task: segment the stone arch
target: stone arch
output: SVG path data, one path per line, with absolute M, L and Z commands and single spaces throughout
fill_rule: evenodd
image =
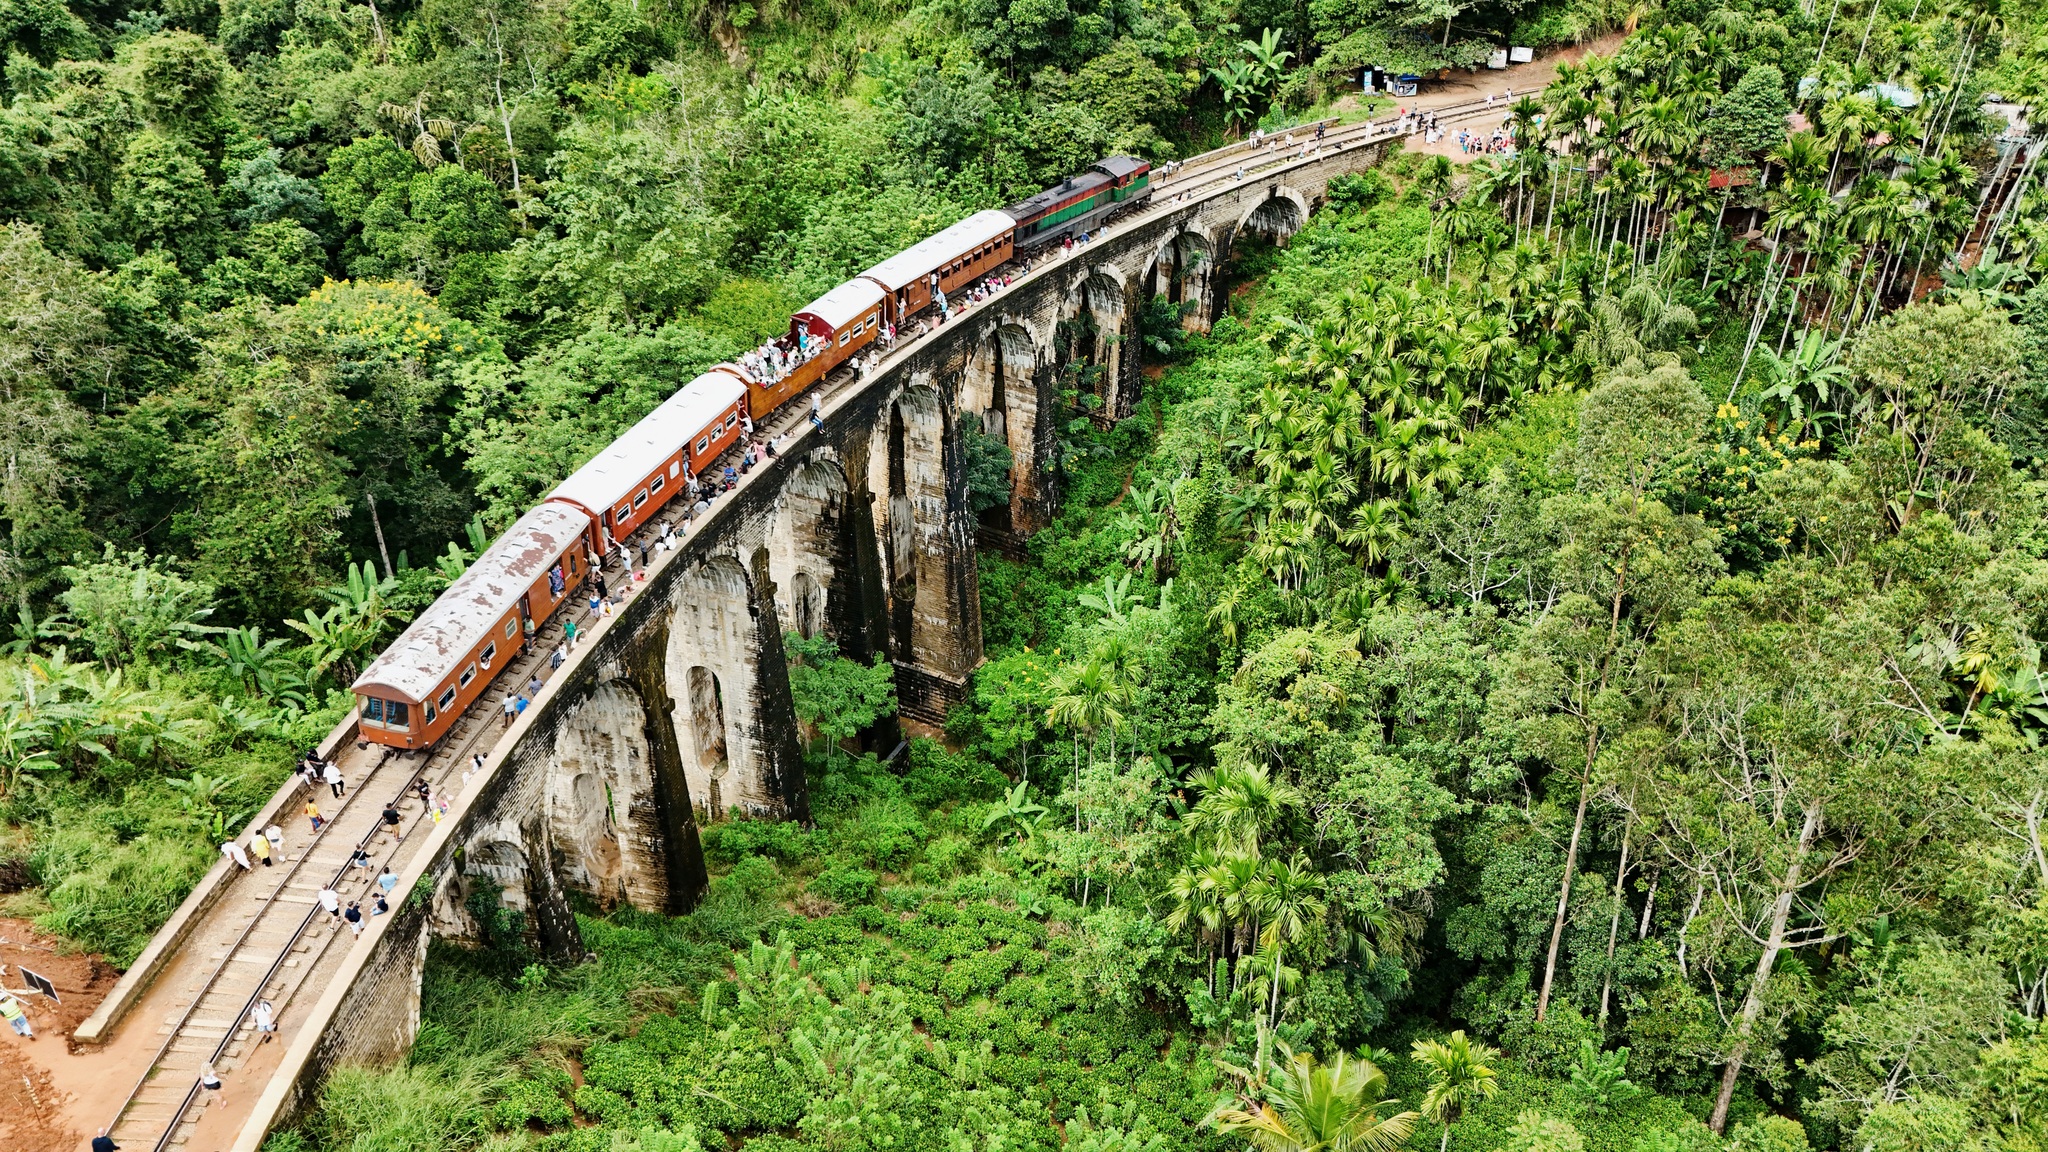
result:
M 1134 325 L 1129 304 L 1129 284 L 1121 271 L 1110 264 L 1092 267 L 1068 293 L 1062 305 L 1060 350 L 1063 364 L 1083 373 L 1086 387 L 1102 401 L 1099 417 L 1112 420 L 1128 413 L 1128 400 L 1121 382 L 1133 368 L 1135 353 L 1130 339 Z
M 1033 332 L 1007 317 L 972 348 L 961 382 L 959 408 L 963 415 L 979 418 L 981 432 L 1000 437 L 1012 453 L 1011 500 L 981 515 L 984 526 L 1005 530 L 1028 531 L 1039 527 L 1037 479 L 1041 471 L 1038 441 L 1039 417 L 1039 370 L 1045 358 Z
M 1181 318 L 1182 327 L 1189 332 L 1208 332 L 1215 310 L 1212 297 L 1218 257 L 1218 245 L 1207 227 L 1194 219 L 1163 241 L 1147 266 L 1146 300 L 1161 296 L 1174 305 L 1186 305 Z
M 721 814 L 736 806 L 748 811 L 769 811 L 777 806 L 764 777 L 760 750 L 752 736 L 754 724 L 749 687 L 756 671 L 754 587 L 741 563 L 727 554 L 709 556 L 677 580 L 665 662 L 671 702 L 671 723 L 677 738 L 689 794 L 702 819 Z
M 790 606 L 790 627 L 807 640 L 828 633 L 825 618 L 825 590 L 823 585 L 807 571 L 799 569 L 791 579 L 789 592 Z
M 1280 246 L 1304 226 L 1310 214 L 1310 205 L 1307 197 L 1297 190 L 1284 184 L 1269 185 L 1266 195 L 1241 215 L 1232 231 L 1234 237 L 1248 232 L 1261 236 Z
M 648 743 L 645 705 L 638 693 L 622 681 L 606 681 L 570 709 L 559 724 L 547 775 L 546 798 L 551 840 L 558 852 L 564 882 L 609 907 L 624 901 L 649 912 L 666 910 L 666 863 L 662 854 L 661 818 L 656 806 L 652 749 Z
M 834 456 L 819 451 L 796 464 L 780 491 L 766 538 L 769 571 L 774 585 L 777 615 L 782 625 L 812 637 L 821 633 L 838 638 L 855 630 L 858 615 L 831 603 L 842 579 L 858 584 L 846 535 L 846 513 L 851 498 L 845 473 Z
M 479 829 L 469 840 L 464 851 L 463 872 L 465 876 L 487 880 L 498 888 L 503 905 L 524 913 L 530 911 L 528 863 L 529 856 L 524 836 L 516 826 L 501 821 Z
M 882 404 L 873 430 L 869 458 L 869 490 L 876 493 L 873 511 L 885 605 L 881 614 L 889 655 L 899 666 L 910 665 L 957 686 L 979 661 L 979 612 L 974 579 L 972 525 L 965 506 L 964 478 L 958 458 L 960 448 L 951 412 L 938 389 L 920 376 Z M 899 682 L 899 697 L 909 695 Z
M 435 937 L 474 940 L 479 938 L 479 927 L 464 905 L 464 887 L 462 874 L 452 867 L 438 874 L 434 882 L 433 893 L 428 905 L 428 931 Z

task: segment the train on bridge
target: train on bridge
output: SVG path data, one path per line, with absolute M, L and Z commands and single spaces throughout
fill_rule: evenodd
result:
M 1116 155 L 1017 204 L 976 213 L 836 286 L 792 315 L 786 332 L 736 363 L 719 364 L 691 381 L 557 487 L 484 551 L 354 682 L 362 740 L 403 749 L 428 749 L 442 739 L 515 656 L 528 634 L 546 623 L 599 560 L 646 523 L 739 439 L 746 424 L 761 421 L 875 342 L 885 327 L 899 326 L 1007 263 L 1089 230 L 1151 198 L 1149 163 Z

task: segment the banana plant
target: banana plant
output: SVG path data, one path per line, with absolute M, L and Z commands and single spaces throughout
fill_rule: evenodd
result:
M 1023 843 L 1033 838 L 1048 810 L 1045 806 L 1026 799 L 1025 794 L 1028 784 L 1020 781 L 1007 795 L 1001 806 L 995 808 L 985 817 L 982 829 L 986 832 L 1006 820 L 1015 822 L 1018 832 L 1018 843 Z

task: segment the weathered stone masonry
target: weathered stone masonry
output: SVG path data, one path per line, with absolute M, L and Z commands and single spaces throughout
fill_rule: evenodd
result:
M 599 904 L 681 913 L 694 905 L 707 882 L 697 829 L 713 812 L 807 819 L 808 805 L 781 641 L 784 630 L 829 634 L 854 659 L 883 655 L 894 665 L 903 713 L 935 723 L 962 694 L 981 659 L 976 532 L 1013 543 L 1049 522 L 1059 504 L 1053 447 L 1062 372 L 1093 365 L 1105 412 L 1127 416 L 1138 394 L 1137 315 L 1153 294 L 1194 302 L 1183 323 L 1205 331 L 1221 301 L 1216 266 L 1246 231 L 1280 241 L 1300 227 L 1331 177 L 1375 164 L 1380 150 L 1371 146 L 1294 164 L 1279 178 L 1251 180 L 1154 209 L 1064 260 L 1054 259 L 832 399 L 821 430 L 799 424 L 800 435 L 674 552 L 658 555 L 620 616 L 598 631 L 521 719 L 402 876 L 433 893 L 425 902 L 408 899 L 377 925 L 312 1012 L 324 1013 L 318 1037 L 283 1068 L 236 1147 L 254 1149 L 264 1133 L 308 1106 L 331 1067 L 393 1062 L 418 1032 L 419 985 L 429 936 L 477 939 L 465 898 L 486 880 L 521 914 L 542 954 L 562 962 L 582 955 L 568 892 Z M 1011 503 L 980 526 L 968 506 L 961 421 L 1003 437 L 1016 459 Z

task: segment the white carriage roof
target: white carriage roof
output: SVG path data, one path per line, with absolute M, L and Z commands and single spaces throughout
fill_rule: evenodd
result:
M 1015 222 L 1007 212 L 992 209 L 976 213 L 863 272 L 862 277 L 873 281 L 893 292 L 929 274 L 944 263 L 1008 232 L 1015 227 Z
M 870 309 L 882 302 L 887 294 L 874 282 L 862 279 L 853 279 L 839 285 L 798 311 L 794 316 L 815 318 L 835 333 L 859 319 Z
M 357 679 L 352 687 L 360 693 L 374 686 L 392 689 L 416 702 L 425 702 L 470 651 L 474 649 L 590 523 L 588 515 L 560 503 L 544 503 L 524 515 L 437 598 Z
M 714 367 L 689 383 L 609 445 L 551 492 L 548 499 L 568 501 L 596 513 L 618 505 L 719 413 L 744 397 L 746 384 L 729 370 Z

